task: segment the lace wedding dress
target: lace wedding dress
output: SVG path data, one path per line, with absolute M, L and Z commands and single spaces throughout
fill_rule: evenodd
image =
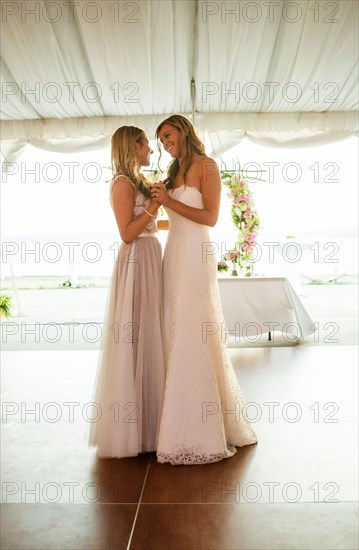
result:
M 168 462 L 174 465 L 183 464 L 199 464 L 219 461 L 236 453 L 235 445 L 239 447 L 256 443 L 257 438 L 245 415 L 243 397 L 227 352 L 223 328 L 225 324 L 221 307 L 217 278 L 217 262 L 213 253 L 206 254 L 210 241 L 208 227 L 193 222 L 167 209 L 170 221 L 170 229 L 164 255 L 163 269 L 164 287 L 164 338 L 167 373 L 156 460 L 161 463 Z M 170 192 L 175 199 L 195 208 L 203 208 L 202 195 L 198 189 L 187 185 L 176 188 Z
M 114 267 L 107 302 L 101 349 L 94 392 L 94 418 L 89 431 L 89 445 L 96 446 L 98 456 L 102 458 L 135 456 L 139 453 L 156 451 L 160 418 L 163 401 L 165 378 L 162 337 L 162 247 L 156 236 L 157 229 L 155 219 L 149 223 L 144 231 L 129 245 L 122 243 Z M 149 204 L 149 200 L 142 193 L 136 192 L 133 220 L 140 215 Z M 110 198 L 112 204 L 111 185 Z

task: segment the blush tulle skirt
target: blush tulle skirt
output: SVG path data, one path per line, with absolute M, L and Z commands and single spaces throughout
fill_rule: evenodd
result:
M 107 300 L 106 312 L 93 398 L 92 420 L 88 432 L 88 445 L 97 447 L 97 455 L 102 458 L 135 456 L 140 453 L 156 451 L 165 384 L 165 370 L 163 357 L 161 297 L 162 279 L 161 270 L 162 248 L 156 236 L 138 238 L 130 245 L 122 244 L 114 268 Z

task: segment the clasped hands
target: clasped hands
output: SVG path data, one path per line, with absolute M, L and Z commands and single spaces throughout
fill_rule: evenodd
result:
M 160 181 L 152 185 L 151 190 L 152 199 L 158 202 L 162 205 L 166 205 L 168 202 L 170 198 L 167 193 L 165 185 Z

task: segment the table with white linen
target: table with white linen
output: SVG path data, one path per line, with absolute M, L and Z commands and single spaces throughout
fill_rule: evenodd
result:
M 271 341 L 273 332 L 279 332 L 289 342 L 296 343 L 315 332 L 314 324 L 297 294 L 286 277 L 224 277 L 219 276 L 218 280 L 223 312 L 229 336 L 240 338 L 258 339 L 267 332 Z

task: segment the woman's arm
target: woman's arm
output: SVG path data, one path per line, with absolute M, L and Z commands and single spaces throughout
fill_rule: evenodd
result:
M 221 181 L 218 167 L 216 163 L 213 159 L 207 158 L 200 163 L 196 176 L 194 179 L 199 182 L 204 205 L 203 209 L 196 208 L 186 205 L 181 202 L 176 200 L 168 195 L 164 187 L 156 184 L 154 185 L 152 190 L 159 193 L 156 199 L 162 204 L 179 214 L 196 223 L 213 227 L 217 222 L 219 213 L 221 190 Z
M 112 195 L 115 216 L 117 224 L 122 240 L 127 244 L 131 243 L 146 227 L 151 220 L 150 216 L 145 211 L 134 220 L 132 220 L 134 206 L 135 202 L 134 189 L 129 179 L 125 176 L 118 176 L 113 184 Z M 152 200 L 146 210 L 153 215 L 156 213 L 161 203 Z

